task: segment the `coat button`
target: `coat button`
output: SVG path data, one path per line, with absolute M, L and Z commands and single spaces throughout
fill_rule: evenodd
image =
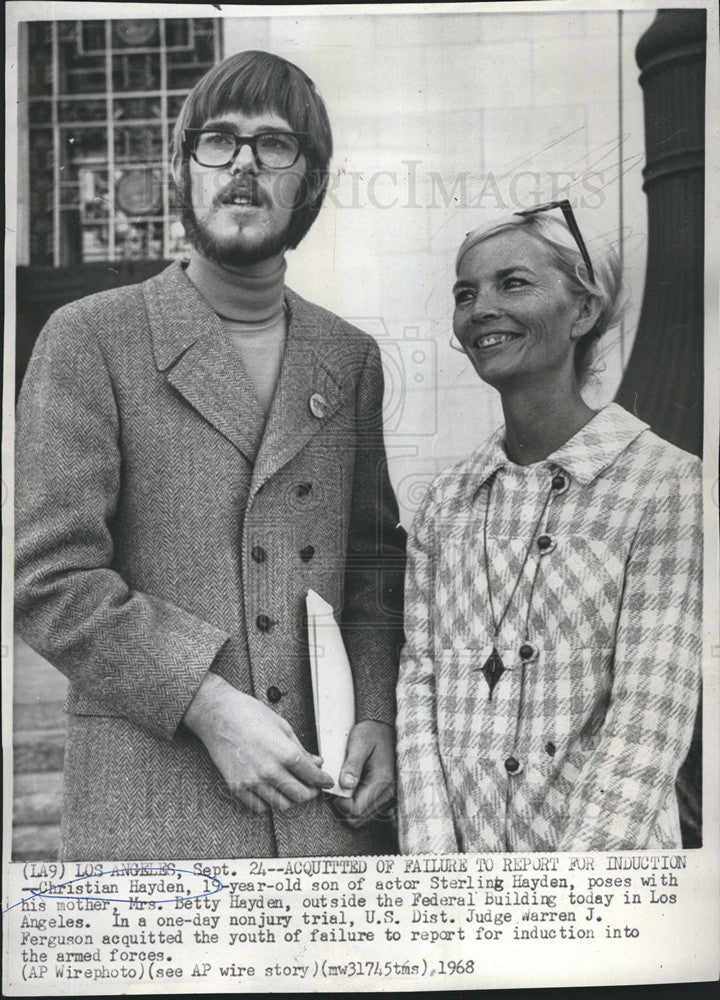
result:
M 552 741 L 548 741 L 545 747 L 546 752 L 550 757 L 554 756 L 556 752 L 556 746 Z
M 315 393 L 310 397 L 309 406 L 312 415 L 318 419 L 322 419 L 325 415 L 327 411 L 327 402 L 324 396 L 319 393 Z
M 251 552 L 252 559 L 257 563 L 263 563 L 267 556 L 266 550 L 261 546 L 254 546 Z
M 268 701 L 272 704 L 277 704 L 281 700 L 282 694 L 280 690 L 275 686 L 269 686 L 266 693 Z
M 308 545 L 299 551 L 300 557 L 303 562 L 309 562 L 313 557 L 315 553 L 315 549 L 312 545 Z
M 531 643 L 527 642 L 522 644 L 519 650 L 519 654 L 522 661 L 526 663 L 538 659 L 538 649 Z
M 256 619 L 256 625 L 260 631 L 266 633 L 277 623 L 265 614 L 259 614 Z
M 504 764 L 506 771 L 510 774 L 514 774 L 518 773 L 521 769 L 521 765 L 519 761 L 514 756 L 510 756 L 505 760 Z
M 546 553 L 552 550 L 555 544 L 553 539 L 548 535 L 540 535 L 537 540 L 537 547 L 542 553 Z
M 296 485 L 295 491 L 297 498 L 303 498 L 307 496 L 311 493 L 313 488 L 311 483 L 300 483 Z
M 558 492 L 562 492 L 566 489 L 568 485 L 568 481 L 562 473 L 555 474 L 552 479 L 552 487 L 554 491 Z

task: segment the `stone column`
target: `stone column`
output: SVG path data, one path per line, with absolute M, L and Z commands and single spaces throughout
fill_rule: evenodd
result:
M 644 296 L 635 343 L 616 399 L 619 403 L 651 425 L 652 430 L 670 442 L 701 457 L 702 451 L 703 399 L 704 142 L 706 29 L 705 10 L 661 9 L 637 45 L 636 54 L 644 96 L 646 159 L 643 175 L 648 204 L 648 256 Z M 699 712 L 690 753 L 679 775 L 677 787 L 685 847 L 701 845 L 702 774 L 701 769 L 701 716 Z

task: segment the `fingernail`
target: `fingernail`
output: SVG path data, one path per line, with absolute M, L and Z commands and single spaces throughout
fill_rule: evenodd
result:
M 355 784 L 357 779 L 356 779 L 355 775 L 350 772 L 343 772 L 340 779 L 340 784 L 346 787 L 353 787 Z

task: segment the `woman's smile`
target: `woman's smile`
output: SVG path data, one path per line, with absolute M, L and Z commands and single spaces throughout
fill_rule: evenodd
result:
M 485 350 L 507 344 L 507 343 L 521 339 L 523 335 L 519 333 L 506 331 L 492 331 L 478 334 L 474 339 L 471 346 L 476 349 Z
M 461 260 L 454 289 L 455 307 L 453 322 L 454 332 L 482 379 L 499 387 L 509 379 L 565 370 L 571 375 L 579 302 L 568 288 L 564 277 L 554 265 L 546 248 L 533 236 L 524 232 L 506 231 L 497 234 L 469 249 Z

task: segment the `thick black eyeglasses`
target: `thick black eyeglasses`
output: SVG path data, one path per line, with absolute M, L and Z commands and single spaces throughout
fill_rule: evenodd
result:
M 574 238 L 586 266 L 590 282 L 594 283 L 595 278 L 594 271 L 587 248 L 582 236 L 575 216 L 569 200 L 563 199 L 542 204 L 533 208 L 516 212 L 514 214 L 522 217 L 526 217 L 560 208 L 570 232 Z
M 272 169 L 287 169 L 296 163 L 302 152 L 305 133 L 284 131 L 263 131 L 254 135 L 242 136 L 231 130 L 186 128 L 183 132 L 183 146 L 185 155 L 189 155 L 201 166 L 221 168 L 231 165 L 242 146 L 249 145 L 255 159 L 261 166 Z

